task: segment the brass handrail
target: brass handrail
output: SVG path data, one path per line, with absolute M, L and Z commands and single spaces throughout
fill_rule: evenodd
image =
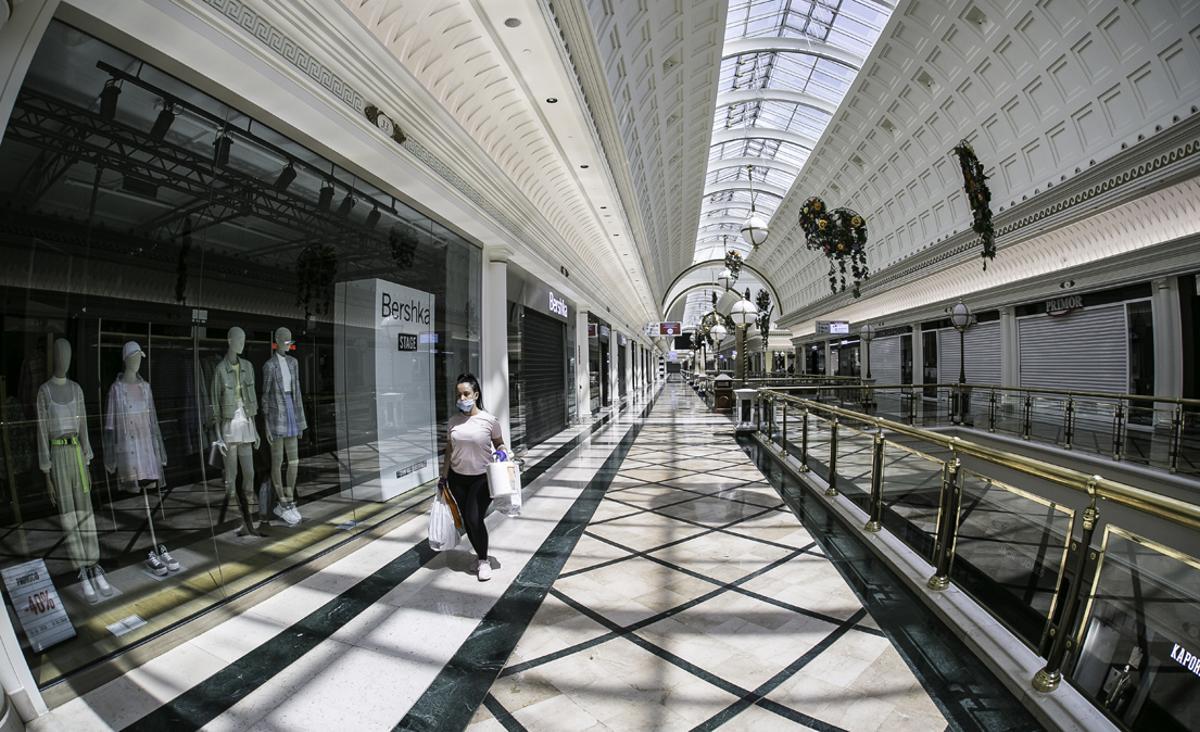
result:
M 1200 529 L 1200 507 L 1180 500 L 1146 491 L 1127 484 L 1024 456 L 995 449 L 955 436 L 950 436 L 878 417 L 798 397 L 775 390 L 761 390 L 759 395 L 791 402 L 811 411 L 825 412 L 831 415 L 869 424 L 899 434 L 917 438 L 963 454 L 979 458 L 1087 494 L 1091 489 L 1101 498 L 1195 529 Z
M 882 390 L 908 389 L 913 390 L 931 388 L 953 390 L 961 387 L 976 390 L 987 390 L 1017 392 L 1025 394 L 1049 394 L 1067 397 L 1084 397 L 1088 398 L 1166 403 L 1200 408 L 1200 399 L 1174 397 L 1162 395 L 1141 395 L 1112 392 L 1104 392 L 1081 390 L 1066 390 L 1041 387 L 1031 387 L 976 384 L 960 384 L 956 382 L 947 384 L 940 383 L 922 384 L 894 384 L 890 385 L 868 384 L 838 386 L 830 385 L 830 389 L 847 388 L 856 388 Z

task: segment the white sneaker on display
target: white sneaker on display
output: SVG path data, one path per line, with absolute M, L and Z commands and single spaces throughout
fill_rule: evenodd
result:
M 156 551 L 152 549 L 148 552 L 148 557 L 145 563 L 148 569 L 156 576 L 164 576 L 168 574 L 167 566 L 161 561 Z
M 289 514 L 292 518 L 292 525 L 299 524 L 303 518 L 294 502 L 289 504 L 288 509 Z
M 97 601 L 97 593 L 89 577 L 87 569 L 85 568 L 80 570 L 79 576 L 81 581 L 81 587 L 85 597 L 88 602 L 93 603 Z
M 95 589 L 102 595 L 106 597 L 113 595 L 113 590 L 111 586 L 108 582 L 105 574 L 103 570 L 98 564 L 91 568 L 91 575 Z
M 492 575 L 492 571 L 488 560 L 480 560 L 477 565 L 477 572 L 478 580 L 482 582 L 490 580 Z
M 181 568 L 179 562 L 173 558 L 164 545 L 160 545 L 158 551 L 158 558 L 166 567 L 168 571 L 173 572 L 177 571 Z

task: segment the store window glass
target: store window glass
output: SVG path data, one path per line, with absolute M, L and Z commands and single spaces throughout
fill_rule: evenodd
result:
M 264 581 L 420 499 L 415 488 L 436 476 L 440 435 L 457 373 L 478 370 L 480 251 L 451 230 L 392 199 L 387 193 L 240 111 L 84 33 L 55 21 L 41 42 L 0 145 L 0 299 L 0 398 L 0 520 L 4 595 L 35 678 L 44 686 Z

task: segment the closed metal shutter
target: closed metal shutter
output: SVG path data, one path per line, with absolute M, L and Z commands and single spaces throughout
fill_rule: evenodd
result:
M 521 344 L 522 385 L 522 409 L 525 419 L 527 447 L 532 447 L 563 430 L 567 426 L 565 343 L 565 324 L 526 307 Z
M 1001 350 L 1000 325 L 998 321 L 974 325 L 967 330 L 964 337 L 966 354 L 965 367 L 967 382 L 971 384 L 990 385 L 1001 385 Z M 939 330 L 938 370 L 940 384 L 958 383 L 960 368 L 960 340 L 958 331 L 952 328 Z
M 1121 304 L 1084 309 L 1060 316 L 1037 315 L 1020 319 L 1018 325 L 1020 364 L 1020 386 L 1032 387 L 1124 393 L 1128 390 L 1128 339 L 1125 306 Z
M 891 336 L 871 341 L 870 346 L 871 373 L 875 383 L 879 385 L 901 385 L 900 336 Z

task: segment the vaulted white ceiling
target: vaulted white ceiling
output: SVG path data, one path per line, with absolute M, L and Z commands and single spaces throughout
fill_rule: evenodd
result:
M 1072 180 L 1139 144 L 1149 145 L 1194 115 L 1200 96 L 1200 1 L 1188 0 L 901 0 L 877 45 L 771 221 L 772 235 L 755 260 L 775 277 L 784 299 L 785 325 L 806 323 L 829 312 L 844 312 L 850 295 L 830 295 L 825 258 L 806 250 L 798 222 L 799 207 L 808 196 L 821 195 L 830 206 L 848 206 L 866 215 L 870 233 L 868 256 L 873 276 L 863 291 L 864 302 L 892 287 L 893 274 L 907 271 L 970 227 L 971 216 L 962 191 L 962 176 L 951 148 L 961 139 L 969 139 L 990 177 L 993 209 L 999 217 L 1027 199 L 1072 186 Z M 1086 241 L 1057 238 L 1058 261 L 1075 261 L 1069 247 L 1087 246 Z M 1020 232 L 1001 238 L 997 264 L 1005 257 L 1004 245 L 1020 241 Z M 856 304 L 855 310 L 878 310 Z

